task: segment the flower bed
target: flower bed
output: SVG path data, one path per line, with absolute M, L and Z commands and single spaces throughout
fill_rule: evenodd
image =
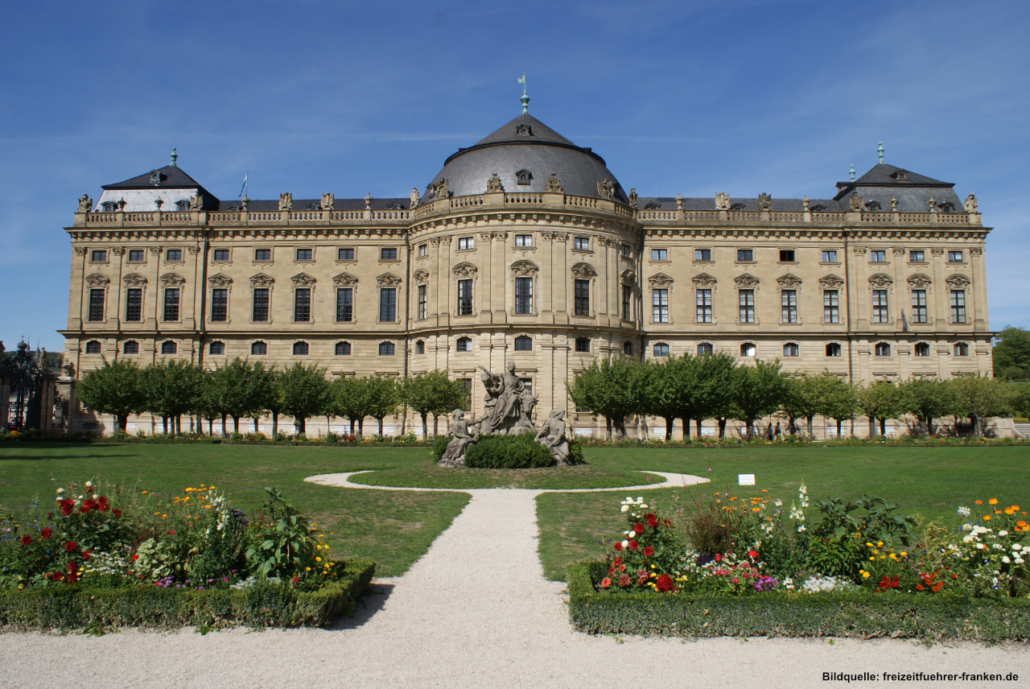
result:
M 90 482 L 59 488 L 51 504 L 34 503 L 24 515 L 9 515 L 0 522 L 0 627 L 41 628 L 107 625 L 173 626 L 192 623 L 208 627 L 236 624 L 284 626 L 326 624 L 339 614 L 351 612 L 354 600 L 364 592 L 374 572 L 374 564 L 366 561 L 341 562 L 332 559 L 322 533 L 274 489 L 268 487 L 265 507 L 250 517 L 233 508 L 214 486 L 187 487 L 181 494 L 162 498 L 142 489 L 124 491 L 116 485 L 103 488 Z

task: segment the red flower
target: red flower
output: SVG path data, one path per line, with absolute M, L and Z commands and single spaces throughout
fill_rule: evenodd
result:
M 643 524 L 639 523 L 638 523 L 634 525 L 633 530 L 638 534 L 640 534 L 644 532 L 645 528 Z
M 619 577 L 618 583 L 620 587 L 627 587 L 631 585 L 631 580 L 629 575 L 624 574 Z
M 83 561 L 87 561 L 92 558 L 92 554 L 91 550 L 85 550 L 82 555 Z
M 658 525 L 658 520 L 656 515 L 650 513 L 645 515 L 645 520 L 648 526 L 655 529 Z
M 614 573 L 615 566 L 611 566 L 608 571 L 607 573 L 610 575 Z
M 105 501 L 98 504 L 98 510 L 101 512 L 105 512 L 109 510 L 110 509 L 110 505 Z
M 40 534 L 42 539 L 49 539 L 51 536 L 52 532 L 50 528 L 49 527 L 45 527 L 41 532 Z
M 715 561 L 721 561 L 722 557 L 722 555 L 718 553 L 716 553 L 714 557 Z
M 671 521 L 667 519 L 663 519 L 661 523 L 665 526 L 671 526 L 672 524 L 672 522 Z
M 32 540 L 31 536 L 25 535 L 21 537 L 21 541 L 22 545 L 27 545 L 31 544 Z
M 114 509 L 113 512 L 113 513 L 116 517 L 120 517 L 122 515 L 122 511 L 118 509 Z
M 753 550 L 749 550 L 748 552 L 748 556 L 752 558 L 756 558 L 759 554 L 757 552 Z
M 606 577 L 605 576 L 600 583 L 600 587 L 603 588 L 608 588 L 611 586 L 612 582 L 610 578 Z
M 138 554 L 133 554 L 131 558 L 134 561 L 138 560 L 139 557 Z
M 49 512 L 47 516 L 47 520 L 52 520 L 54 515 L 53 511 Z
M 625 572 L 626 570 L 626 566 L 625 564 L 621 564 L 619 567 L 619 571 L 621 572 Z
M 108 503 L 108 499 L 104 496 L 99 496 L 98 501 L 100 504 L 104 504 Z
M 64 546 L 66 552 L 72 552 L 76 550 L 78 546 L 72 541 L 67 541 Z
M 630 549 L 636 552 L 639 548 L 639 543 L 635 540 L 631 540 L 630 543 Z
M 69 571 L 67 579 L 67 583 L 72 584 L 76 583 L 78 581 L 78 577 L 74 573 L 70 572 Z
M 616 557 L 613 561 L 613 566 L 617 566 L 622 564 L 622 560 L 620 557 Z
M 71 514 L 74 509 L 74 503 L 71 499 L 67 499 L 59 501 L 60 509 L 63 515 L 68 516 Z
M 622 550 L 622 546 L 620 542 L 616 542 L 614 546 L 614 551 L 618 552 Z
M 924 588 L 922 584 L 917 584 L 916 586 L 917 590 L 923 590 L 923 588 Z
M 59 571 L 55 571 L 51 576 L 51 578 L 55 581 L 62 581 L 64 576 L 63 572 Z
M 653 555 L 654 551 L 653 547 L 649 546 L 646 546 L 643 551 L 643 555 L 646 557 L 650 557 Z
M 672 590 L 674 582 L 668 574 L 662 574 L 657 577 L 655 584 L 658 591 L 664 593 Z

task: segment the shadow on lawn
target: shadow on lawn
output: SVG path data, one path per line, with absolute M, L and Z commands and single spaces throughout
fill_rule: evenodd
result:
M 339 617 L 329 630 L 336 631 L 360 628 L 385 606 L 387 600 L 394 590 L 394 584 L 374 583 L 371 592 L 357 602 L 354 617 Z
M 37 461 L 44 460 L 95 459 L 98 457 L 81 454 L 57 455 L 50 454 L 42 455 L 10 455 L 0 452 L 0 462 L 4 461 L 17 460 Z M 132 454 L 102 454 L 103 459 L 118 457 L 137 457 L 140 455 Z

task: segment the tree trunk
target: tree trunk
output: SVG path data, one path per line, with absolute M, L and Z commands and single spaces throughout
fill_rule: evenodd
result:
M 727 423 L 727 418 L 718 418 L 718 436 L 720 440 L 724 439 L 725 435 L 725 431 Z
M 838 419 L 837 418 L 836 423 L 837 439 L 840 439 L 842 432 L 842 420 Z
M 213 437 L 213 418 L 209 418 L 208 420 L 209 426 L 209 435 Z
M 433 416 L 433 423 L 434 431 L 433 435 L 435 436 L 439 434 L 438 431 L 438 415 L 434 413 Z
M 870 415 L 869 420 L 869 439 L 871 440 L 876 437 L 876 420 L 874 415 Z
M 383 417 L 376 417 L 378 429 L 378 435 L 381 439 L 383 436 Z
M 703 436 L 702 435 L 703 419 L 699 418 L 695 420 L 696 428 L 696 434 L 699 439 Z
M 234 415 L 232 416 L 234 423 L 234 432 L 235 434 L 239 434 L 239 417 Z
M 814 415 L 807 416 L 807 431 L 809 439 L 814 439 Z
M 672 440 L 673 432 L 673 425 L 674 421 L 673 417 L 666 417 L 665 420 L 666 424 L 666 428 L 665 439 L 667 442 Z
M 254 427 L 254 432 L 255 434 L 260 432 L 259 429 L 259 419 L 257 416 L 253 417 Z
M 690 429 L 690 417 L 682 417 L 683 435 L 683 440 L 689 439 L 691 434 Z
M 886 437 L 886 418 L 879 418 L 880 431 L 880 435 Z
M 127 428 L 127 420 L 128 414 L 120 414 L 116 416 L 116 423 L 118 427 L 116 430 L 116 433 Z M 6 419 L 2 421 L 6 422 Z
M 423 434 L 423 441 L 428 440 L 428 427 L 427 414 L 423 412 L 420 412 Z
M 363 438 L 363 423 L 364 417 L 358 419 L 358 428 L 357 437 L 359 440 Z
M 279 416 L 278 412 L 273 411 L 272 414 L 273 426 L 272 430 L 273 434 L 273 438 L 278 432 L 278 420 Z
M 612 438 L 612 421 L 609 417 L 605 417 L 606 427 L 606 441 L 610 442 Z
M 754 419 L 750 418 L 745 420 L 746 430 L 746 435 L 749 440 L 755 436 Z
M 227 437 L 226 428 L 227 418 L 227 414 L 223 413 L 222 412 L 221 417 L 222 435 L 223 439 Z
M 929 436 L 934 436 L 933 418 L 928 416 L 925 420 L 927 432 Z
M 168 416 L 162 416 L 162 426 L 164 435 L 168 435 L 169 432 L 168 427 L 169 426 L 168 421 Z

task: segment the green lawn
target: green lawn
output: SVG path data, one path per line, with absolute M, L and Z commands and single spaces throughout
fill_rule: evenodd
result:
M 197 444 L 65 444 L 10 442 L 0 444 L 0 513 L 21 512 L 34 497 L 53 498 L 56 488 L 71 481 L 80 483 L 89 478 L 127 485 L 138 484 L 151 492 L 180 494 L 184 487 L 206 483 L 225 491 L 233 505 L 248 512 L 261 505 L 265 486 L 274 486 L 324 529 L 336 557 L 367 557 L 377 561 L 377 576 L 395 576 L 405 572 L 462 510 L 470 497 L 466 494 L 360 490 L 320 486 L 302 481 L 309 475 L 403 466 L 428 461 L 426 449 L 264 446 Z
M 649 505 L 676 510 L 719 491 L 741 496 L 760 496 L 762 488 L 789 503 L 803 480 L 812 501 L 833 497 L 855 498 L 868 493 L 898 504 L 904 512 L 958 526 L 957 506 L 975 507 L 974 500 L 995 497 L 1005 504 L 1030 505 L 1030 447 L 966 447 L 946 448 L 863 446 L 839 447 L 774 445 L 749 448 L 714 448 L 594 447 L 585 449 L 587 462 L 599 468 L 618 466 L 627 469 L 647 469 L 709 477 L 712 483 L 690 488 L 666 488 L 631 494 L 646 499 Z M 628 493 L 544 494 L 538 498 L 538 517 L 541 531 L 539 548 L 547 577 L 562 581 L 567 563 L 604 554 L 600 541 L 625 528 L 619 504 Z M 738 487 L 737 476 L 743 473 L 756 475 L 755 487 Z
M 401 487 L 417 487 L 467 489 L 489 488 L 552 489 L 604 488 L 664 482 L 664 478 L 640 473 L 636 470 L 624 468 L 617 461 L 598 465 L 588 464 L 579 466 L 513 470 L 505 469 L 441 468 L 427 459 L 423 462 L 415 462 L 376 472 L 353 477 L 352 482 L 370 485 Z

